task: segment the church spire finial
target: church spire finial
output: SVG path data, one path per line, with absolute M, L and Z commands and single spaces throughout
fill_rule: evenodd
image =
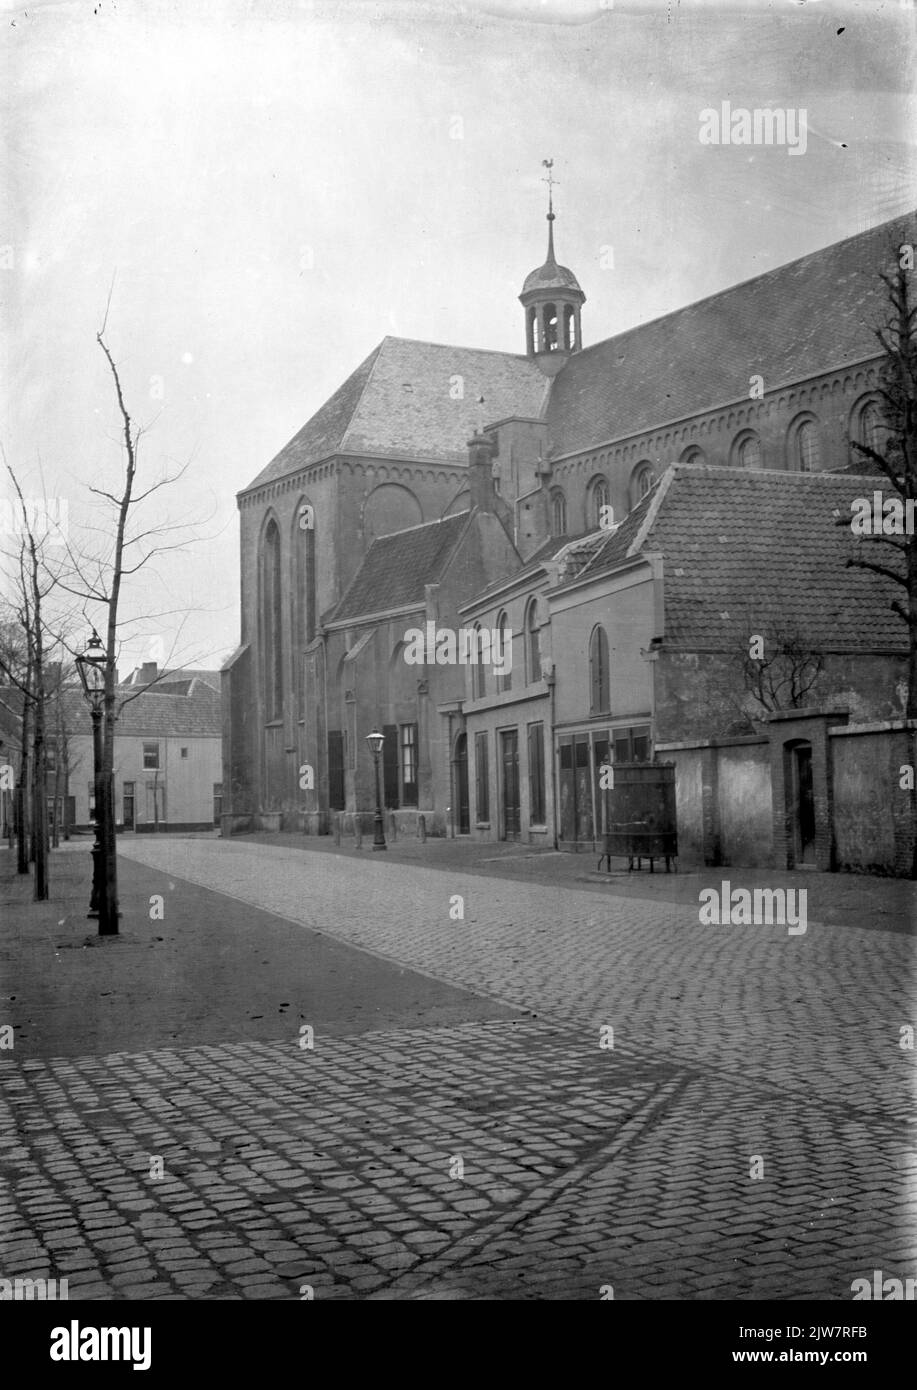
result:
M 542 180 L 548 185 L 549 195 L 549 206 L 547 216 L 549 227 L 548 250 L 547 263 L 555 263 L 555 257 L 553 239 L 553 222 L 555 218 L 553 211 L 553 187 L 556 181 L 553 176 L 553 159 L 542 159 L 542 164 L 548 171 L 547 177 Z

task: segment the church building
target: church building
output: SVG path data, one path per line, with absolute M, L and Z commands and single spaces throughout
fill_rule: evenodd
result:
M 519 354 L 386 337 L 240 495 L 241 642 L 223 669 L 223 834 L 261 828 L 327 833 L 335 811 L 373 814 L 373 761 L 365 736 L 376 728 L 384 735 L 382 778 L 385 808 L 410 829 L 422 813 L 428 833 L 465 833 L 469 825 L 469 751 L 464 709 L 485 688 L 509 703 L 511 689 L 534 701 L 526 726 L 539 816 L 529 817 L 535 840 L 557 838 L 551 805 L 562 751 L 552 724 L 554 674 L 547 591 L 573 579 L 675 463 L 722 469 L 725 497 L 737 470 L 801 473 L 860 471 L 849 441 L 880 438 L 879 351 L 872 328 L 886 318 L 880 273 L 901 243 L 917 241 L 913 217 L 899 218 L 591 346 L 583 338 L 584 293 L 575 274 L 555 260 L 553 204 L 549 200 L 546 260 L 523 281 Z M 442 635 L 476 626 L 506 641 L 511 668 L 450 656 Z M 628 756 L 653 756 L 653 709 L 628 711 Z M 581 652 L 563 642 L 565 676 L 590 681 L 588 633 Z M 521 752 L 495 742 L 489 764 Z M 411 633 L 431 638 L 419 662 Z M 506 836 L 506 816 L 492 819 L 494 837 Z M 476 733 L 499 733 L 491 718 Z

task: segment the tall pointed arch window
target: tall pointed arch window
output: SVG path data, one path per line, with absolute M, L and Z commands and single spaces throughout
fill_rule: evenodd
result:
M 512 664 L 512 631 L 508 624 L 507 614 L 503 611 L 497 621 L 497 629 L 499 645 L 497 654 L 501 661 L 505 663 L 502 674 L 497 677 L 497 691 L 510 691 L 512 684 L 511 668 Z
M 869 401 L 863 409 L 860 418 L 860 442 L 877 453 L 882 453 L 883 443 L 882 417 L 879 405 L 874 401 Z
M 554 488 L 551 494 L 551 511 L 552 533 L 556 538 L 566 534 L 566 501 L 563 491 L 559 488 Z
M 527 606 L 525 621 L 526 659 L 526 682 L 531 684 L 542 680 L 540 645 L 540 635 L 536 600 L 532 598 Z
M 486 670 L 482 645 L 482 634 L 481 625 L 476 622 L 473 629 L 474 635 L 474 644 L 472 670 L 472 699 L 483 699 L 486 694 Z
M 603 514 L 603 508 L 608 507 L 608 485 L 606 479 L 601 476 L 593 480 L 590 489 L 587 506 L 587 529 L 598 529 L 602 526 Z
M 293 560 L 293 596 L 292 609 L 294 658 L 298 679 L 299 717 L 303 719 L 306 695 L 305 686 L 305 664 L 304 651 L 315 635 L 316 615 L 315 570 L 315 522 L 314 507 L 303 497 L 296 509 L 292 536 Z
M 602 625 L 596 625 L 591 632 L 589 649 L 590 689 L 590 713 L 594 715 L 608 713 L 610 709 L 609 658 L 607 635 Z
M 280 533 L 276 522 L 272 517 L 264 533 L 262 547 L 261 586 L 262 603 L 261 624 L 263 663 L 264 714 L 269 721 L 282 717 L 283 701 L 283 660 L 281 554 Z

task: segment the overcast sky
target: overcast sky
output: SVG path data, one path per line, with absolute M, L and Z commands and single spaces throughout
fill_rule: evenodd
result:
M 127 592 L 125 613 L 190 612 L 179 641 L 182 658 L 215 666 L 238 642 L 238 527 L 235 497 L 386 334 L 524 352 L 520 285 L 545 252 L 543 157 L 554 157 L 557 257 L 575 271 L 587 296 L 582 328 L 587 345 L 893 216 L 914 204 L 914 12 L 892 0 L 842 4 L 773 0 L 741 5 L 514 0 L 480 4 L 167 3 L 162 0 L 12 5 L 3 2 L 0 84 L 3 199 L 0 216 L 5 369 L 0 438 L 26 489 L 67 498 L 72 535 L 101 516 L 85 483 L 114 481 L 119 457 L 111 382 L 95 338 L 115 276 L 107 332 L 134 416 L 150 426 L 140 457 L 145 481 L 190 460 L 183 484 L 158 495 L 155 515 L 195 522 L 199 540 Z M 807 150 L 701 144 L 699 112 L 728 100 L 735 107 L 806 108 Z M 144 659 L 157 635 L 169 651 L 179 617 L 141 621 L 119 661 L 124 669 Z

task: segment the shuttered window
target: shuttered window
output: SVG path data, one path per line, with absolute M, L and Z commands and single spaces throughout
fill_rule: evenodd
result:
M 488 745 L 486 731 L 475 734 L 475 814 L 477 822 L 489 822 L 490 817 L 489 804 L 489 778 Z

